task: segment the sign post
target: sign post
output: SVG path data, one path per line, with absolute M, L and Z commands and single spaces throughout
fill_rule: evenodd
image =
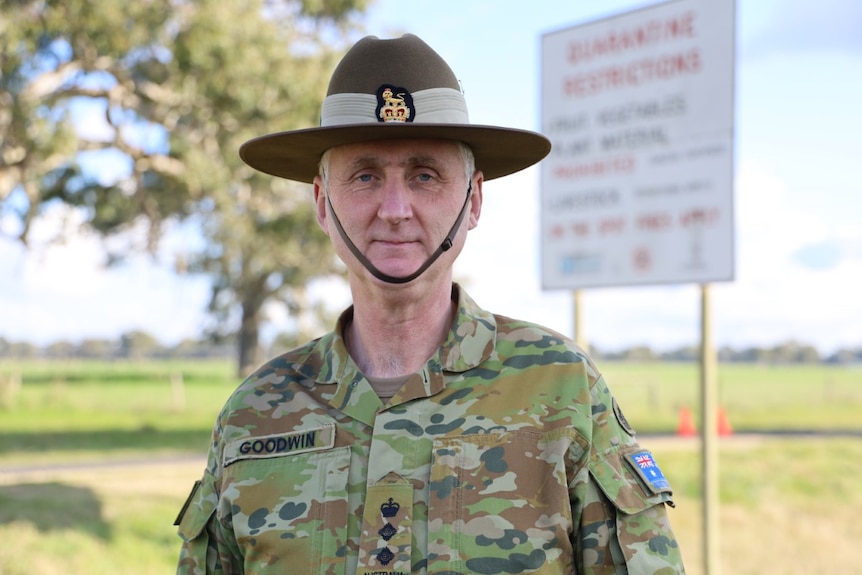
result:
M 702 546 L 704 573 L 708 575 L 717 575 L 720 571 L 719 548 L 719 517 L 718 513 L 720 506 L 719 492 L 717 431 L 718 427 L 717 375 L 716 354 L 711 335 L 711 321 L 710 286 L 704 283 L 701 287 L 701 370 L 700 374 L 701 392 L 701 433 L 702 453 L 701 468 L 703 509 L 702 530 L 703 537 Z
M 541 163 L 541 242 L 542 284 L 544 288 L 574 290 L 576 338 L 583 341 L 579 292 L 585 288 L 686 283 L 701 284 L 701 393 L 704 574 L 718 574 L 718 497 L 715 353 L 711 339 L 710 282 L 734 279 L 733 196 L 733 153 L 735 42 L 735 0 L 672 0 L 598 21 L 545 34 L 542 38 L 542 130 L 554 144 L 550 156 Z

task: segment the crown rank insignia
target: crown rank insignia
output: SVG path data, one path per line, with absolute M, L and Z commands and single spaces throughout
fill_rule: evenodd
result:
M 377 109 L 376 107 L 377 118 L 379 122 L 396 122 L 401 123 L 412 122 L 415 115 L 415 111 L 412 96 L 406 89 L 389 85 L 382 85 L 377 92 Z
M 387 518 L 391 518 L 396 516 L 400 508 L 400 504 L 393 501 L 393 498 L 389 498 L 387 502 L 381 504 L 380 509 L 383 517 Z

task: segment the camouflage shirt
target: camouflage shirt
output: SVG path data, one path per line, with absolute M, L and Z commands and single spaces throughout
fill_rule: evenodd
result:
M 671 503 L 671 489 L 649 452 L 639 446 L 592 361 L 567 338 L 536 325 L 484 312 L 456 285 L 458 313 L 447 339 L 437 353 L 384 405 L 350 357 L 340 334 L 353 313 L 347 309 L 333 332 L 268 362 L 237 388 L 218 417 L 206 471 L 194 490 L 178 524 L 182 544 L 178 574 L 346 574 L 351 575 L 540 573 L 545 574 L 674 574 L 683 572 L 678 546 L 668 522 L 665 504 Z

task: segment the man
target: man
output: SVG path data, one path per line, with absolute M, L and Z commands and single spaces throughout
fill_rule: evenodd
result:
M 480 308 L 452 278 L 452 265 L 481 214 L 483 182 L 537 163 L 551 148 L 546 138 L 531 132 L 470 124 L 458 82 L 446 63 L 420 39 L 407 35 L 396 40 L 363 39 L 350 50 L 333 73 L 318 128 L 267 135 L 246 143 L 239 152 L 246 162 L 265 173 L 313 184 L 318 221 L 347 267 L 353 305 L 342 314 L 335 330 L 264 365 L 238 388 L 218 416 L 207 468 L 179 519 L 182 546 L 179 573 L 315 574 L 682 573 L 681 555 L 665 514 L 672 490 L 648 450 L 641 448 L 593 363 L 571 340 L 539 326 L 494 315 Z

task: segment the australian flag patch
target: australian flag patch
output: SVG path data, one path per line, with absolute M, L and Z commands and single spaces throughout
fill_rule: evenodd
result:
M 652 454 L 648 451 L 644 450 L 629 454 L 628 457 L 634 468 L 638 473 L 649 485 L 655 492 L 670 490 L 670 484 L 657 464 Z

